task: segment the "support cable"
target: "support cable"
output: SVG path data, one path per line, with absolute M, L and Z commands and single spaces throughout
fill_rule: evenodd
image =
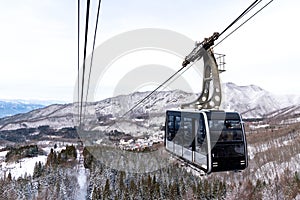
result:
M 246 14 L 257 5 L 258 2 L 259 4 L 260 0 L 255 0 L 248 8 L 243 11 L 245 12 L 243 12 L 230 24 L 218 35 L 220 36 L 224 33 L 230 28 L 238 21 Z
M 257 11 L 251 16 L 236 28 L 227 35 L 220 41 L 215 45 L 212 47 L 215 48 L 217 46 L 227 38 L 241 27 L 250 20 L 256 15 L 260 12 L 272 2 L 274 1 L 272 0 L 271 0 L 267 3 L 261 8 Z
M 90 0 L 87 0 L 87 6 L 86 17 L 85 36 L 84 51 L 83 64 L 82 81 L 81 96 L 80 109 L 80 113 L 79 120 L 80 118 L 79 125 L 81 128 L 82 118 L 82 113 L 83 101 L 84 85 L 85 66 L 86 60 L 86 53 L 87 41 L 88 31 L 89 15 L 90 4 Z
M 86 98 L 85 100 L 87 103 L 88 94 L 89 90 L 90 82 L 91 73 L 93 64 L 94 51 L 96 38 L 97 33 L 98 21 L 100 10 L 101 4 L 101 0 L 99 0 L 98 8 L 97 11 L 96 22 L 94 36 L 93 40 L 93 44 L 91 58 L 89 72 L 87 86 Z
M 216 32 L 209 38 L 205 38 L 202 42 L 198 43 L 197 42 L 197 47 L 201 46 L 205 48 L 206 50 L 208 49 L 213 45 L 215 40 L 216 40 L 230 28 L 242 18 L 249 12 L 259 4 L 263 0 L 257 0 L 253 2 L 248 8 L 244 10 L 242 14 L 241 14 L 229 25 L 219 34 L 220 33 Z M 191 62 L 187 60 L 185 60 L 183 64 L 183 65 L 187 65 Z
M 123 117 L 132 111 L 141 104 L 147 99 L 151 96 L 164 85 L 168 82 L 179 73 L 183 70 L 186 65 L 182 67 L 165 81 L 162 83 L 155 89 L 145 97 L 138 102 L 124 114 L 121 116 Z M 255 0 L 252 4 L 241 13 L 234 21 L 230 24 L 220 33 L 218 37 L 222 35 L 223 34 L 245 15 L 262 1 L 263 0 Z M 202 43 L 203 45 L 203 42 Z
M 79 80 L 80 78 L 80 0 L 78 0 L 78 9 L 77 13 L 78 27 L 76 28 L 78 28 L 77 32 L 78 30 L 77 37 L 78 35 L 77 40 L 77 86 L 78 84 L 77 91 L 77 105 L 79 106 L 80 90 Z M 80 115 L 80 111 L 78 106 L 78 116 Z
M 120 117 L 121 119 L 123 118 L 137 107 L 147 99 L 154 94 L 157 90 L 161 88 L 165 85 L 165 87 L 166 87 L 173 82 L 180 76 L 184 73 L 196 63 L 192 63 L 192 64 L 186 67 L 182 67 L 171 76 L 165 81 L 161 84 L 154 90 L 141 100 L 134 106 Z M 106 131 L 115 124 L 115 122 L 113 125 L 109 125 L 104 131 L 104 132 Z M 179 76 L 178 77 L 174 77 L 177 76 L 177 75 L 179 74 Z M 182 72 L 180 75 L 179 73 L 182 71 Z M 185 69 L 185 70 L 182 69 L 186 68 Z M 174 80 L 171 80 L 172 79 Z
M 125 113 L 120 117 L 122 118 L 132 111 L 145 101 L 147 99 L 151 97 L 155 92 L 161 88 L 172 79 L 182 71 L 187 65 L 183 65 L 181 68 L 172 75 L 165 81 L 162 83 L 155 89 L 142 99 L 139 101 L 131 108 Z M 241 14 L 230 24 L 216 37 L 210 37 L 216 40 L 217 39 L 235 24 L 249 12 L 261 2 L 263 0 L 256 0 L 245 10 L 244 10 L 242 14 Z M 223 41 L 230 35 L 237 30 L 246 23 L 257 14 L 260 12 L 272 2 L 274 0 L 271 0 L 264 6 L 255 13 L 234 30 L 218 43 L 214 46 L 214 47 L 221 43 Z M 192 66 L 195 62 L 194 62 L 186 68 L 187 69 L 183 71 L 181 75 Z M 204 41 L 199 44 L 202 45 L 208 40 L 204 40 Z M 176 77 L 172 82 L 176 80 L 179 77 Z M 106 130 L 112 126 L 111 124 L 110 126 L 105 129 Z M 213 42 L 212 42 L 210 46 L 214 45 L 213 44 Z
M 185 68 L 185 66 L 182 67 L 176 72 L 165 81 L 162 83 L 155 89 L 145 97 L 142 99 L 135 105 L 125 113 L 121 116 L 123 117 L 125 116 L 133 110 L 147 99 L 151 96 L 164 85 L 168 82 Z

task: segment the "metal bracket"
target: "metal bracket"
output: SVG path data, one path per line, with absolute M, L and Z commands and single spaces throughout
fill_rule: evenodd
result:
M 221 86 L 219 76 L 219 70 L 213 52 L 210 50 L 206 51 L 202 46 L 202 48 L 198 50 L 199 55 L 201 55 L 198 59 L 202 58 L 203 56 L 204 62 L 204 70 L 203 74 L 204 74 L 202 86 L 202 91 L 199 97 L 194 101 L 186 104 L 182 104 L 181 107 L 182 109 L 186 108 L 203 109 L 217 109 L 220 107 L 222 95 L 221 92 Z

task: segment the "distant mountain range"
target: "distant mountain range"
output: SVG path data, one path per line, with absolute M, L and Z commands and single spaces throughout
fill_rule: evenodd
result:
M 196 94 L 188 93 L 178 90 L 168 91 L 159 92 L 152 96 L 138 108 L 131 112 L 124 118 L 120 117 L 139 101 L 145 97 L 150 92 L 136 92 L 132 94 L 119 96 L 106 99 L 101 101 L 89 103 L 83 108 L 85 115 L 82 122 L 87 125 L 89 130 L 99 130 L 120 129 L 124 132 L 142 134 L 148 131 L 150 126 L 153 131 L 159 130 L 160 126 L 164 124 L 165 110 L 172 108 L 177 108 L 180 104 L 189 102 L 196 98 Z M 237 111 L 241 113 L 243 118 L 261 118 L 266 116 L 271 117 L 279 116 L 284 110 L 291 111 L 285 113 L 292 113 L 296 118 L 300 112 L 300 96 L 281 96 L 275 95 L 255 85 L 243 86 L 238 86 L 233 83 L 225 83 L 223 86 L 223 92 L 222 109 L 233 111 Z M 21 128 L 37 127 L 44 125 L 48 125 L 53 128 L 73 127 L 78 125 L 78 106 L 72 103 L 67 104 L 56 104 L 33 110 L 30 112 L 7 117 L 0 119 L 0 130 L 11 130 Z
M 11 116 L 22 113 L 26 113 L 35 109 L 42 108 L 48 105 L 50 105 L 56 103 L 61 103 L 63 102 L 55 101 L 35 100 L 6 100 L 0 99 L 0 118 L 2 118 L 7 116 Z
M 21 113 L 25 113 L 30 111 L 36 109 L 44 107 L 44 105 L 38 104 L 30 104 L 19 102 L 15 102 L 1 101 L 0 99 L 0 118 L 8 116 L 10 116 Z

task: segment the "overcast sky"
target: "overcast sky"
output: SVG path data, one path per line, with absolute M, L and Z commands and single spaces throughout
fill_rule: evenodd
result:
M 1 4 L 0 9 L 0 64 L 1 68 L 0 79 L 0 99 L 53 99 L 72 102 L 77 73 L 77 1 L 65 0 L 0 0 Z M 271 92 L 278 94 L 300 94 L 299 67 L 300 26 L 298 21 L 300 17 L 300 0 L 276 0 L 253 19 L 215 48 L 216 52 L 226 54 L 226 73 L 221 75 L 222 82 L 233 82 L 239 85 L 255 84 Z M 221 31 L 253 1 L 230 0 L 226 1 L 216 0 L 211 1 L 197 0 L 102 0 L 98 34 L 97 35 L 97 45 L 120 33 L 140 28 L 159 28 L 172 30 L 187 36 L 196 41 L 202 41 L 204 37 L 208 37 L 214 32 Z M 92 11 L 96 11 L 96 1 L 92 1 Z M 94 12 L 90 20 L 94 20 Z M 263 0 L 262 4 L 268 2 Z

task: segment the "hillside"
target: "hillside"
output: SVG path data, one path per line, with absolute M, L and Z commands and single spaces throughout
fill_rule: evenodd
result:
M 0 199 L 12 198 L 17 199 L 141 199 L 241 199 L 300 199 L 300 193 L 300 154 L 299 135 L 300 122 L 277 128 L 259 128 L 254 131 L 247 131 L 247 136 L 249 155 L 249 167 L 241 172 L 228 172 L 216 173 L 201 177 L 198 172 L 179 162 L 166 152 L 158 155 L 169 160 L 169 165 L 149 173 L 133 173 L 127 170 L 123 171 L 108 167 L 99 160 L 94 159 L 86 149 L 76 143 L 62 142 L 55 140 L 37 142 L 37 146 L 46 154 L 21 158 L 16 162 L 4 162 L 9 151 L 5 149 L 0 150 L 0 163 L 3 170 L 0 171 Z M 141 163 L 156 164 L 155 160 L 137 161 Z M 31 146 L 24 146 L 18 149 L 24 149 Z M 70 147 L 72 151 L 67 151 Z
M 137 134 L 145 132 L 149 132 L 150 125 L 154 131 L 164 124 L 164 116 L 165 110 L 172 108 L 178 108 L 180 104 L 189 102 L 196 98 L 195 94 L 188 93 L 178 90 L 166 91 L 158 92 L 132 112 L 124 117 L 122 115 L 148 94 L 148 92 L 138 92 L 128 95 L 123 95 L 106 99 L 101 101 L 86 104 L 84 108 L 84 116 L 83 121 L 87 129 L 94 130 L 122 129 L 123 132 Z M 290 115 L 294 115 L 296 121 L 299 114 L 300 97 L 296 96 L 282 96 L 274 95 L 255 85 L 243 86 L 238 86 L 232 83 L 225 83 L 223 86 L 223 92 L 222 109 L 233 111 L 237 111 L 241 113 L 243 118 L 261 118 L 265 117 L 272 118 L 278 118 L 285 113 L 290 119 Z M 0 130 L 10 130 L 22 128 L 36 128 L 40 126 L 47 125 L 52 128 L 59 129 L 65 127 L 73 127 L 78 125 L 78 116 L 77 118 L 78 109 L 75 104 L 55 104 L 26 113 L 0 119 Z

